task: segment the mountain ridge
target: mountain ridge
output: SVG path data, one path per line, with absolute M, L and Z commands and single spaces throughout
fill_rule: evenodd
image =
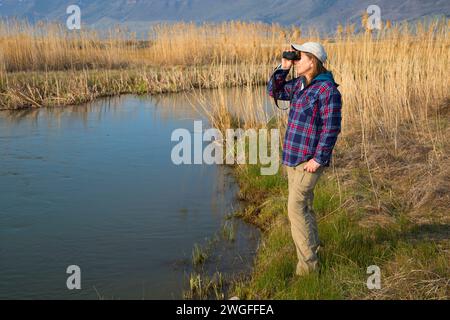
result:
M 361 16 L 370 4 L 375 4 L 381 8 L 381 20 L 402 21 L 412 21 L 427 17 L 441 16 L 450 17 L 450 1 L 441 0 L 429 1 L 409 0 L 405 1 L 393 0 L 328 0 L 317 1 L 309 0 L 227 0 L 98 0 L 94 1 L 80 0 L 76 1 L 56 0 L 0 0 L 0 17 L 26 19 L 32 22 L 43 20 L 58 21 L 64 23 L 67 17 L 66 8 L 72 4 L 77 4 L 81 9 L 82 23 L 89 26 L 100 29 L 108 28 L 116 24 L 120 24 L 143 27 L 147 24 L 164 21 L 175 21 L 214 22 L 235 20 L 250 21 L 258 21 L 266 23 L 279 23 L 283 25 L 296 25 L 303 28 L 313 27 L 319 31 L 327 33 L 333 32 L 338 24 L 355 23 L 359 28 Z

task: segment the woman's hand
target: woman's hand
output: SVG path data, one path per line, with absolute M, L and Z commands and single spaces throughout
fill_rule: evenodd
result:
M 321 165 L 313 159 L 311 159 L 305 164 L 303 169 L 310 173 L 314 173 Z

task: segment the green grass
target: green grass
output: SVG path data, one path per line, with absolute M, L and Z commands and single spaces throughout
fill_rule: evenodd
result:
M 420 236 L 427 232 L 431 234 L 442 233 L 444 240 L 448 238 L 448 228 L 445 224 L 425 227 L 412 224 L 404 214 L 397 212 L 394 217 L 395 223 L 383 228 L 378 226 L 368 228 L 360 226 L 357 221 L 365 214 L 363 209 L 350 210 L 342 206 L 336 182 L 330 174 L 326 174 L 320 179 L 315 191 L 314 206 L 318 220 L 320 238 L 323 245 L 319 254 L 321 264 L 318 272 L 299 277 L 294 275 L 297 260 L 287 215 L 287 185 L 286 178 L 281 171 L 275 176 L 259 176 L 259 166 L 240 167 L 236 174 L 245 198 L 250 205 L 239 215 L 259 226 L 265 231 L 251 277 L 245 281 L 235 281 L 233 293 L 245 299 L 343 299 L 366 298 L 448 298 L 449 281 L 450 275 L 448 261 L 448 257 L 440 246 Z M 382 290 L 369 290 L 366 285 L 368 276 L 366 268 L 371 265 L 377 265 L 381 268 Z M 351 190 L 341 195 L 343 200 L 364 190 Z M 369 197 L 370 191 L 364 192 L 364 198 Z
M 202 265 L 207 259 L 208 257 L 208 253 L 206 249 L 204 248 L 203 248 L 197 244 L 195 244 L 192 253 L 192 263 L 194 267 Z
M 224 299 L 224 292 L 225 280 L 223 274 L 219 272 L 215 272 L 212 276 L 208 276 L 203 274 L 194 273 L 190 275 L 189 282 L 189 289 L 183 292 L 183 299 L 194 299 L 198 300 L 211 299 Z
M 232 221 L 228 219 L 222 225 L 221 232 L 222 230 L 222 236 L 224 240 L 231 242 L 235 241 L 236 235 L 235 225 L 234 225 L 233 221 Z

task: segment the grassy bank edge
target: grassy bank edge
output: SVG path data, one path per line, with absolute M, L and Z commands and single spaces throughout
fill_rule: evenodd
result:
M 238 64 L 232 65 L 212 64 L 201 66 L 184 66 L 128 68 L 122 69 L 103 69 L 52 71 L 47 72 L 41 71 L 19 72 L 0 74 L 0 110 L 5 110 L 76 105 L 88 102 L 100 97 L 113 96 L 123 94 L 155 94 L 188 91 L 198 88 L 210 89 L 262 84 L 266 82 L 271 67 L 266 65 L 257 65 L 242 67 Z
M 404 212 L 399 211 L 393 215 L 392 223 L 386 226 L 362 227 L 358 222 L 365 213 L 363 207 L 356 209 L 346 205 L 351 198 L 362 190 L 341 190 L 331 167 L 327 169 L 316 187 L 314 203 L 322 246 L 320 253 L 321 266 L 319 271 L 303 277 L 295 276 L 296 256 L 287 215 L 287 198 L 288 194 L 286 173 L 281 168 L 275 176 L 261 176 L 258 164 L 235 167 L 235 175 L 240 187 L 240 197 L 247 202 L 247 207 L 236 215 L 257 226 L 263 231 L 262 240 L 255 259 L 253 272 L 250 276 L 234 280 L 230 294 L 243 299 L 449 299 L 450 277 L 448 265 L 448 255 L 440 242 L 421 237 L 425 233 L 438 233 L 446 232 L 446 226 L 439 223 L 424 225 L 418 225 L 412 222 Z M 368 289 L 367 284 L 368 277 L 367 268 L 375 264 L 381 268 L 381 290 Z M 355 170 L 355 174 L 365 174 L 359 170 Z M 372 197 L 369 190 L 365 196 Z

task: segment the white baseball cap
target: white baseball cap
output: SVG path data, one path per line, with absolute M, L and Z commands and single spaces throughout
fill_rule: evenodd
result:
M 314 42 L 306 42 L 306 43 L 299 45 L 301 44 L 291 44 L 291 47 L 296 50 L 310 53 L 317 57 L 322 63 L 325 63 L 327 56 L 326 52 L 324 48 L 320 43 Z

